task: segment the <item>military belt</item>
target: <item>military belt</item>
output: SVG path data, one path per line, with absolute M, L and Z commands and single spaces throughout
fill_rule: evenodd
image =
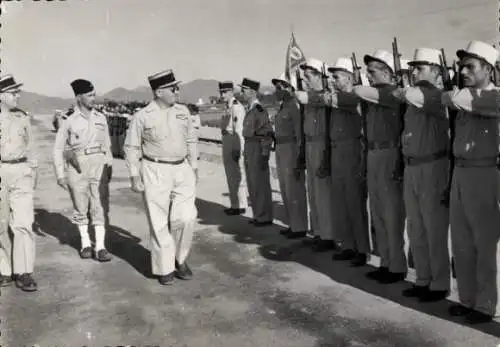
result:
M 102 147 L 103 146 L 93 146 L 95 147 L 91 147 L 79 150 L 74 150 L 74 153 L 78 155 L 88 155 L 101 153 L 105 153 L 105 152 Z
M 279 136 L 275 137 L 275 142 L 276 144 L 280 144 L 295 143 L 297 139 L 295 136 L 291 135 L 289 136 Z
M 313 135 L 315 136 L 309 135 L 305 135 L 306 142 L 321 142 L 325 141 L 326 138 L 325 135 Z
M 221 132 L 223 136 L 226 135 L 233 135 L 233 132 L 231 132 L 227 130 L 221 130 Z
M 406 156 L 404 157 L 405 163 L 405 165 L 412 166 L 431 162 L 444 158 L 448 156 L 448 151 L 444 150 L 425 156 L 414 157 Z
M 181 159 L 176 161 L 170 161 L 162 160 L 157 158 L 153 158 L 146 155 L 142 155 L 144 156 L 142 158 L 149 161 L 157 163 L 175 165 L 179 165 L 183 163 L 184 162 L 184 158 Z
M 331 141 L 331 147 L 334 148 L 335 148 L 341 145 L 348 144 L 355 144 L 359 143 L 362 138 L 362 136 L 357 136 L 359 137 L 334 140 Z
M 396 142 L 388 141 L 379 142 L 369 141 L 368 144 L 368 149 L 371 150 L 391 149 L 392 148 L 398 147 L 398 145 Z
M 457 167 L 464 168 L 485 167 L 496 167 L 498 163 L 498 158 L 496 157 L 479 158 L 469 159 L 459 157 L 455 157 L 455 166 Z
M 27 157 L 21 157 L 21 158 L 9 160 L 1 160 L 1 163 L 10 164 L 14 164 L 23 163 L 27 162 Z

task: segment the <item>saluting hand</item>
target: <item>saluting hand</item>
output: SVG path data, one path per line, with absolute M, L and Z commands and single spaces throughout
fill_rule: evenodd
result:
M 131 179 L 131 187 L 132 191 L 139 193 L 144 191 L 144 185 L 140 176 L 132 176 Z

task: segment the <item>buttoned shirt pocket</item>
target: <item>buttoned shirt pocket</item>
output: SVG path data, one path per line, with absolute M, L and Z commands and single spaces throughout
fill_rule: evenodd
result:
M 76 123 L 72 124 L 69 130 L 69 136 L 70 145 L 73 146 L 78 146 L 86 142 L 87 129 L 87 125 L 83 123 L 78 122 L 74 122 Z
M 106 132 L 110 131 L 109 130 L 105 122 L 101 121 L 97 121 L 94 123 L 96 134 L 96 138 L 98 143 L 104 145 L 106 142 Z

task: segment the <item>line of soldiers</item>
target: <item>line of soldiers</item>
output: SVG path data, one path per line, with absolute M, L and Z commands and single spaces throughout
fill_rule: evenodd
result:
M 416 282 L 401 294 L 427 303 L 442 300 L 449 296 L 451 270 L 448 243 L 450 225 L 460 303 L 450 306 L 449 313 L 453 316 L 464 316 L 469 324 L 489 322 L 497 313 L 497 245 L 500 237 L 499 142 L 499 89 L 491 82 L 500 53 L 492 46 L 481 41 L 471 41 L 466 48 L 457 51 L 459 62 L 454 86 L 442 49 L 420 48 L 415 50 L 413 60 L 406 62 L 410 74 L 404 74 L 404 61 L 397 55 L 381 49 L 364 57 L 369 85 L 363 85 L 356 59 L 341 57 L 330 67 L 316 59 L 309 59 L 300 66 L 304 76 L 305 88 L 299 75 L 272 79 L 281 107 L 274 119 L 274 131 L 267 113 L 256 98 L 259 82 L 245 79 L 240 86 L 249 105 L 247 110 L 234 98 L 232 82 L 220 82 L 220 92 L 227 103 L 228 111 L 221 124 L 224 162 L 231 206 L 224 211 L 229 215 L 244 214 L 247 207 L 246 178 L 254 225 L 259 227 L 271 224 L 273 217 L 268 159 L 274 141 L 279 181 L 289 227 L 281 233 L 291 239 L 306 237 L 309 229 L 313 237 L 305 240 L 316 251 L 334 250 L 333 260 L 348 261 L 356 267 L 365 265 L 370 252 L 367 198 L 381 265 L 365 275 L 381 284 L 402 282 L 407 276 L 407 259 L 404 249 L 405 218 L 416 274 Z
M 247 208 L 245 185 L 248 189 L 255 227 L 261 227 L 273 224 L 272 198 L 269 173 L 269 158 L 275 142 L 280 184 L 291 227 L 283 233 L 290 238 L 304 237 L 311 228 L 314 236 L 310 245 L 317 251 L 335 250 L 334 260 L 350 260 L 353 266 L 364 266 L 370 251 L 366 200 L 368 195 L 381 261 L 380 267 L 367 276 L 386 285 L 404 280 L 407 272 L 403 241 L 405 214 L 417 276 L 417 282 L 402 294 L 427 302 L 444 299 L 449 293 L 448 217 L 451 216 L 451 238 L 456 267 L 460 304 L 450 306 L 450 315 L 465 316 L 468 323 L 488 322 L 497 312 L 496 252 L 499 235 L 498 139 L 499 91 L 489 80 L 500 54 L 493 46 L 474 40 L 465 49 L 457 51 L 463 87 L 447 91 L 440 88 L 449 82 L 441 65 L 443 57 L 439 49 L 416 49 L 411 65 L 413 85 L 401 87 L 396 84 L 398 69 L 393 55 L 381 49 L 364 57 L 370 86 L 359 85 L 359 71 L 351 59 L 341 57 L 329 68 L 319 60 L 311 59 L 302 65 L 306 91 L 301 90 L 302 79 L 297 78 L 297 91 L 284 76 L 273 80 L 281 105 L 273 130 L 268 114 L 258 99 L 259 82 L 244 78 L 240 86 L 249 105 L 247 110 L 234 99 L 232 83 L 221 83 L 220 88 L 231 112 L 222 127 L 225 160 L 232 206 L 225 213 L 239 215 Z M 174 278 L 189 279 L 193 273 L 187 264 L 197 212 L 195 204 L 197 173 L 197 135 L 188 108 L 177 102 L 179 83 L 170 69 L 147 78 L 155 98 L 133 117 L 124 143 L 132 190 L 143 193 L 150 227 L 152 271 L 162 285 L 172 284 Z M 112 176 L 112 159 L 106 118 L 95 109 L 95 91 L 91 82 L 79 78 L 71 83 L 77 103 L 73 114 L 61 124 L 54 146 L 54 162 L 58 184 L 69 191 L 73 204 L 73 222 L 78 228 L 81 238 L 80 256 L 104 262 L 112 259 L 104 243 L 109 212 L 106 189 Z M 26 291 L 38 289 L 32 274 L 36 248 L 33 231 L 33 193 L 36 182 L 36 167 L 29 118 L 17 108 L 20 84 L 10 75 L 0 78 L 2 130 L 1 145 L 2 201 L 0 239 L 0 285 L 9 285 L 14 277 L 17 286 Z M 88 231 L 89 222 L 94 226 L 95 243 L 92 249 Z M 334 90 L 327 89 L 327 70 Z M 447 207 L 448 193 L 450 197 L 450 212 Z M 447 156 L 451 146 L 454 156 Z

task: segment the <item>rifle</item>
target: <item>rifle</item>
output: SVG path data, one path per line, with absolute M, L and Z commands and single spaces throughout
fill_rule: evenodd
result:
M 403 73 L 401 67 L 401 63 L 400 59 L 401 55 L 398 50 L 397 39 L 395 36 L 392 45 L 394 64 L 394 73 L 396 77 L 397 86 L 405 89 L 406 85 L 403 77 Z M 399 154 L 395 170 L 393 174 L 393 179 L 397 181 L 401 181 L 403 180 L 405 164 L 402 152 L 401 143 L 399 145 Z M 401 120 L 402 125 L 401 130 L 403 133 L 404 127 L 404 116 L 406 112 L 406 104 L 401 104 L 399 113 Z M 401 133 L 400 136 L 403 134 Z
M 448 118 L 448 122 L 450 138 L 449 161 L 449 175 L 447 185 L 442 198 L 441 202 L 444 206 L 449 207 L 450 201 L 450 194 L 453 175 L 455 163 L 455 159 L 453 155 L 453 146 L 455 138 L 455 122 L 458 111 L 447 108 L 446 110 Z M 446 57 L 444 49 L 441 49 L 440 63 L 442 71 L 443 85 L 445 91 L 449 91 L 453 90 L 454 86 L 454 82 L 451 77 L 449 73 L 449 68 L 447 64 Z M 455 71 L 455 81 L 457 82 L 460 80 L 458 76 L 458 72 Z
M 324 178 L 331 175 L 331 149 L 330 128 L 331 106 L 325 106 L 325 132 L 323 156 L 320 166 L 317 171 L 316 175 L 320 178 Z M 324 62 L 322 68 L 322 80 L 323 90 L 327 92 L 330 91 L 328 84 L 328 79 Z
M 302 171 L 306 169 L 306 165 L 305 160 L 306 156 L 305 149 L 306 145 L 305 144 L 305 134 L 303 129 L 304 127 L 304 105 L 299 104 L 300 116 L 301 128 L 301 132 L 299 135 L 301 138 L 301 147 L 300 145 L 296 166 L 296 171 Z M 297 91 L 303 91 L 303 87 L 299 69 L 296 69 L 296 75 Z
M 367 137 L 367 126 L 366 115 L 368 111 L 367 103 L 361 100 L 360 105 L 362 128 L 362 172 L 361 172 L 363 183 L 363 188 L 364 194 L 367 194 L 367 184 L 366 180 L 367 174 L 367 158 L 368 154 Z M 352 63 L 354 72 L 354 78 L 353 85 L 362 85 L 361 71 L 361 67 L 358 65 L 355 53 L 353 51 L 351 58 Z M 372 241 L 372 254 L 379 255 L 378 250 L 378 246 L 374 224 L 372 216 L 370 214 L 370 226 L 371 224 L 370 233 Z
M 393 56 L 394 62 L 394 72 L 396 76 L 396 80 L 398 87 L 399 87 L 403 88 L 407 86 L 403 77 L 404 74 L 401 65 L 401 53 L 400 55 L 398 48 L 397 39 L 395 36 L 394 39 L 392 43 Z

